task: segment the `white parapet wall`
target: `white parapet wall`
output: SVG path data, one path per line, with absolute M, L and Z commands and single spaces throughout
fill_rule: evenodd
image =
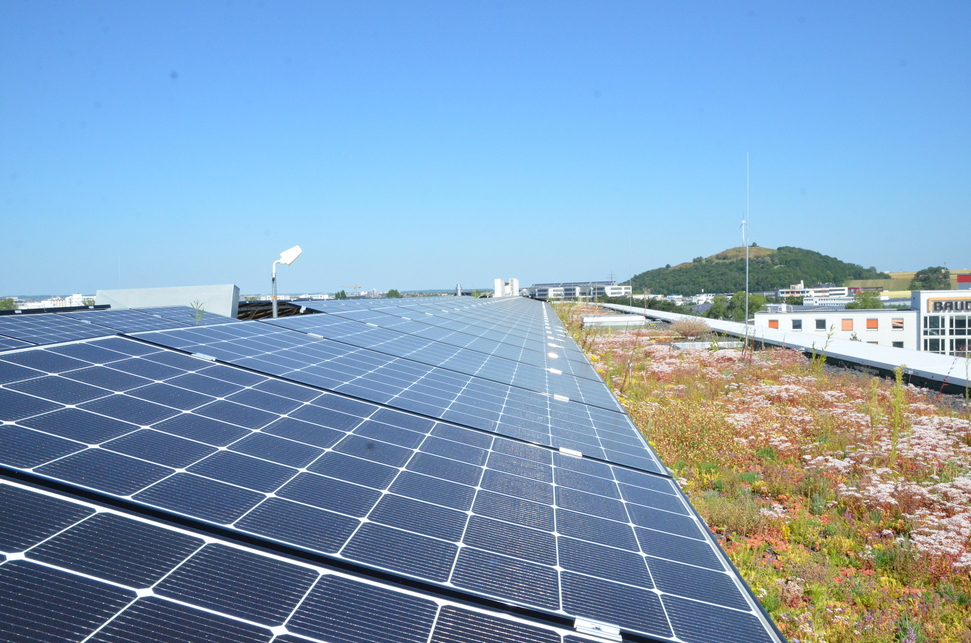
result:
M 173 287 L 114 290 L 98 290 L 96 294 L 96 305 L 108 304 L 114 309 L 139 308 L 149 308 L 169 306 L 191 306 L 199 303 L 205 311 L 235 319 L 238 311 L 239 289 L 236 285 L 221 285 Z

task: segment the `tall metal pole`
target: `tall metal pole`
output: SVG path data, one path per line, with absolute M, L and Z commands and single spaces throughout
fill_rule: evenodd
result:
M 746 343 L 748 338 L 749 312 L 749 245 L 747 241 L 747 232 L 749 216 L 750 199 L 749 198 L 749 152 L 746 155 L 746 213 L 743 231 L 743 238 L 746 250 L 746 267 L 745 290 L 745 327 Z
M 272 268 L 272 291 L 271 295 L 272 307 L 272 317 L 277 319 L 278 315 L 277 292 L 276 269 L 277 264 L 281 262 L 278 260 L 273 263 Z

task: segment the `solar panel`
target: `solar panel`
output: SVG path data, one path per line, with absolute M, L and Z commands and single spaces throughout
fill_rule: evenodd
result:
M 0 462 L 37 477 L 157 510 L 370 570 L 381 571 L 483 599 L 513 604 L 544 614 L 604 620 L 626 631 L 663 638 L 681 634 L 670 627 L 686 604 L 716 623 L 726 609 L 752 629 L 760 624 L 760 612 L 670 478 L 595 461 L 468 428 L 435 421 L 121 339 L 87 342 L 95 362 L 40 349 L 15 354 L 22 371 L 10 374 L 0 393 Z M 146 374 L 144 385 L 119 389 L 115 374 Z M 639 596 L 645 608 L 630 610 L 630 596 Z M 664 602 L 665 597 L 685 599 L 688 603 Z M 83 372 L 84 385 L 69 376 Z
M 190 324 L 177 322 L 154 315 L 129 309 L 107 309 L 109 310 L 86 311 L 63 313 L 57 315 L 102 326 L 125 333 L 185 327 Z
M 23 313 L 0 316 L 0 335 L 31 344 L 42 345 L 118 334 L 114 330 L 73 319 L 61 315 L 46 313 Z
M 525 351 L 519 350 L 506 356 L 496 356 L 497 349 L 505 345 L 495 341 L 482 341 L 477 348 L 469 349 L 454 347 L 443 340 L 435 341 L 414 335 L 378 327 L 373 323 L 335 320 L 336 315 L 312 315 L 271 320 L 269 323 L 358 347 L 481 378 L 551 395 L 559 395 L 585 403 L 620 412 L 616 399 L 598 380 L 559 376 L 543 366 L 548 361 L 545 353 L 532 352 L 540 358 L 537 364 L 525 363 L 519 359 Z M 590 373 L 597 376 L 591 367 Z
M 0 639 L 21 641 L 80 640 L 105 642 L 122 640 L 239 643 L 275 641 L 353 641 L 372 640 L 405 642 L 516 641 L 544 643 L 593 640 L 574 636 L 570 630 L 428 595 L 392 584 L 356 577 L 325 565 L 283 557 L 206 535 L 20 484 L 0 481 Z
M 537 393 L 331 341 L 257 322 L 245 322 L 229 326 L 148 333 L 138 336 L 156 344 L 216 358 L 225 362 L 405 410 L 525 440 L 574 450 L 590 456 L 658 472 L 665 471 L 626 415 L 575 402 L 568 398 Z

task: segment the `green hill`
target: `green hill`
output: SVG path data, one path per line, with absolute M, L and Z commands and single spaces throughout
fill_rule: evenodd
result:
M 809 250 L 792 247 L 768 248 L 750 247 L 750 292 L 760 292 L 774 290 L 804 281 L 807 287 L 823 282 L 843 285 L 852 280 L 889 278 L 886 274 L 878 272 L 875 267 L 866 268 Z M 647 271 L 634 276 L 630 281 L 636 294 L 648 289 L 653 293 L 691 295 L 703 292 L 737 292 L 745 289 L 745 247 L 729 249 L 706 258 L 698 257 L 691 262 Z

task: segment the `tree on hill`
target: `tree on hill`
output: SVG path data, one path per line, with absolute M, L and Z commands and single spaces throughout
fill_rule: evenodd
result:
M 723 319 L 743 323 L 745 319 L 745 293 L 741 291 L 734 294 L 730 300 L 726 297 L 719 295 L 714 298 L 711 308 L 706 312 L 705 316 L 712 319 Z M 748 302 L 749 302 L 748 312 L 750 316 L 766 307 L 767 299 L 761 294 L 749 294 Z
M 951 288 L 949 270 L 944 267 L 936 266 L 938 267 L 929 267 L 919 271 L 915 275 L 909 286 L 909 290 L 947 290 Z
M 848 263 L 813 251 L 790 247 L 781 247 L 776 250 L 754 247 L 750 264 L 750 292 L 771 291 L 803 281 L 808 285 L 823 283 L 843 284 L 853 279 L 875 279 L 884 276 L 874 269 Z M 741 253 L 734 248 L 700 261 L 695 260 L 675 267 L 668 266 L 644 272 L 634 276 L 630 282 L 635 293 L 647 288 L 653 293 L 690 295 L 702 292 L 736 292 L 745 288 L 745 269 L 744 248 Z
M 397 290 L 395 289 L 391 289 L 386 293 L 385 297 L 388 298 L 402 298 L 402 297 L 401 293 Z
M 884 304 L 880 298 L 879 293 L 872 291 L 861 291 L 854 296 L 854 301 L 847 304 L 845 309 L 880 309 L 884 308 Z

